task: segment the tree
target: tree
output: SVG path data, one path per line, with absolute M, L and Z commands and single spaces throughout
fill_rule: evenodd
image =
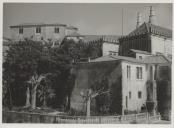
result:
M 108 79 L 106 77 L 102 77 L 102 79 L 100 80 L 95 81 L 91 86 L 91 88 L 93 92 L 97 92 L 97 94 L 102 94 L 103 92 L 107 92 L 106 94 L 97 96 L 96 99 L 96 103 L 97 109 L 100 114 L 102 113 L 103 114 L 107 114 L 109 113 L 110 101 L 109 94 L 110 96 Z
M 70 96 L 73 88 L 75 77 L 71 72 L 74 62 L 78 61 L 82 57 L 83 53 L 83 48 L 81 42 L 76 43 L 72 40 L 67 40 L 65 39 L 59 47 L 52 47 L 46 43 L 42 44 L 42 42 L 38 42 L 26 39 L 25 41 L 13 42 L 8 51 L 6 60 L 3 65 L 4 72 L 3 78 L 4 84 L 3 86 L 7 85 L 10 89 L 12 99 L 9 101 L 14 101 L 14 105 L 20 106 L 25 104 L 27 107 L 32 106 L 33 110 L 36 107 L 37 101 L 36 102 L 37 97 L 37 93 L 39 94 L 44 106 L 47 106 L 47 101 L 52 94 L 55 93 L 55 97 L 48 101 L 48 105 L 51 101 L 54 107 L 62 106 L 63 103 L 67 109 L 69 109 L 70 103 Z M 31 103 L 29 102 L 31 98 Z M 49 84 L 47 83 L 49 80 Z
M 28 91 L 29 93 L 27 86 L 25 85 L 28 85 L 27 82 L 28 81 L 32 78 L 33 74 L 39 74 L 40 74 L 38 64 L 41 59 L 42 51 L 43 47 L 41 42 L 36 42 L 29 40 L 26 39 L 25 41 L 13 42 L 12 46 L 11 44 L 8 51 L 7 52 L 7 56 L 6 60 L 3 64 L 3 81 L 6 81 L 7 84 L 12 91 L 12 94 L 11 94 L 14 99 L 14 101 L 13 99 L 15 105 L 21 105 L 24 103 L 20 100 L 25 101 L 22 97 L 24 96 L 25 98 L 26 93 L 24 93 L 24 90 L 27 90 L 27 95 L 29 94 Z M 19 97 L 18 93 L 24 95 Z M 29 96 L 28 95 L 27 100 L 28 102 L 29 100 L 28 101 Z M 34 75 L 35 78 L 36 75 Z
M 73 60 L 75 60 L 77 56 L 74 54 L 77 50 L 75 46 L 76 44 L 71 40 L 64 40 L 61 46 L 57 48 L 51 48 L 49 51 L 49 55 L 50 59 L 49 64 L 51 65 L 49 70 L 51 71 L 52 75 L 51 74 L 50 79 L 52 82 L 52 86 L 55 91 L 55 98 L 52 100 L 56 100 L 54 104 L 55 107 L 61 107 L 61 106 L 69 108 L 68 106 L 67 99 L 69 103 L 70 102 L 69 99 L 73 84 L 74 78 L 71 73 L 71 69 L 73 65 Z M 76 53 L 78 53 L 77 51 Z M 68 100 L 67 98 L 68 96 Z
M 45 75 L 41 74 L 39 75 L 35 72 L 31 78 L 31 79 L 27 82 L 31 84 L 31 108 L 34 109 L 36 108 L 36 97 L 37 89 L 43 79 L 45 79 L 46 75 L 44 74 Z
M 54 98 L 55 97 L 55 93 L 54 89 L 52 89 L 51 85 L 50 87 L 51 83 L 51 82 L 49 78 L 47 76 L 47 78 L 42 81 L 41 81 L 40 85 L 41 85 L 38 90 L 38 94 L 40 101 L 41 103 L 42 101 L 42 106 L 45 108 L 47 108 L 47 100 L 50 99 Z

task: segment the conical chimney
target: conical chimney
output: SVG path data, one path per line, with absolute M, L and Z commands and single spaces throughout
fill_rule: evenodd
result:
M 156 24 L 156 19 L 155 12 L 153 6 L 150 6 L 150 12 L 149 19 L 149 23 L 154 24 Z
M 137 16 L 137 21 L 136 28 L 138 28 L 142 23 L 141 15 L 138 11 Z

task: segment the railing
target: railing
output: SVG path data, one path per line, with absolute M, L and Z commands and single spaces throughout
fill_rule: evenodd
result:
M 11 111 L 3 111 L 3 123 L 41 123 L 60 123 L 81 124 L 107 124 L 126 123 L 142 121 L 145 123 L 149 122 L 149 120 L 158 120 L 160 119 L 160 115 L 153 115 L 146 113 L 133 114 L 129 115 L 111 116 L 93 116 L 89 117 L 83 116 L 71 116 L 55 115 L 30 113 L 19 112 Z

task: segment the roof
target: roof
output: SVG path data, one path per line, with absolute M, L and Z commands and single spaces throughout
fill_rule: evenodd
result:
M 129 34 L 129 36 L 142 35 L 140 34 L 150 33 L 162 36 L 169 38 L 172 38 L 172 30 L 159 26 L 149 23 L 144 22 L 144 23 Z
M 121 60 L 132 62 L 139 63 L 143 63 L 142 60 L 140 60 L 130 57 L 121 56 L 111 55 L 106 55 L 108 56 L 104 56 L 91 60 L 91 62 L 95 62 L 108 61 Z
M 84 35 L 84 41 L 86 42 L 97 41 L 101 39 L 102 39 L 102 35 Z
M 136 53 L 145 54 L 151 55 L 152 54 L 146 51 L 139 50 L 133 49 L 131 49 L 129 50 Z
M 10 26 L 12 28 L 25 27 L 29 27 L 42 26 L 66 26 L 68 25 L 57 23 L 48 24 L 42 23 L 23 23 L 21 24 Z
M 73 26 L 68 26 L 65 28 L 69 29 L 73 29 L 78 30 L 78 28 Z
M 143 62 L 147 64 L 162 64 L 171 63 L 172 61 L 163 55 L 156 55 L 158 56 L 153 55 L 155 56 L 150 56 L 143 59 Z
M 116 60 L 116 59 L 110 56 L 104 56 L 97 58 L 90 61 L 91 62 L 96 62 L 107 61 L 111 61 Z
M 4 37 L 3 35 L 3 40 L 10 41 L 11 41 L 11 39 L 7 37 Z
M 86 42 L 97 41 L 101 39 L 105 40 L 103 41 L 108 41 L 108 42 L 112 41 L 113 43 L 113 41 L 118 42 L 118 40 L 120 36 L 118 35 L 84 35 L 84 41 Z
M 11 39 L 6 37 L 3 37 L 3 45 L 10 45 L 11 41 Z
M 149 56 L 142 60 L 131 57 L 122 56 L 112 55 L 106 55 L 108 56 L 103 56 L 92 60 L 89 62 L 97 62 L 112 61 L 119 60 L 131 62 L 135 63 L 146 64 L 170 64 L 171 62 L 172 61 L 163 55 L 159 55 L 157 56 L 153 55 L 155 56 Z
M 78 33 L 76 32 L 74 32 L 70 34 L 65 37 L 83 37 L 83 35 L 81 35 Z

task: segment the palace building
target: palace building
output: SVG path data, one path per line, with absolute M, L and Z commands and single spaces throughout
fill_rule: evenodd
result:
M 36 41 L 46 41 L 53 42 L 55 44 L 60 44 L 62 41 L 66 36 L 70 36 L 76 34 L 77 34 L 78 28 L 72 26 L 68 26 L 65 24 L 56 23 L 52 24 L 38 23 L 26 23 L 22 24 L 10 26 L 11 30 L 11 38 L 13 41 L 17 41 L 24 40 L 26 38 Z
M 109 90 L 109 93 L 104 95 L 109 99 L 106 101 L 103 100 L 104 104 L 100 105 L 99 97 L 91 100 L 92 104 L 91 105 L 91 112 L 101 112 L 100 109 L 105 108 L 109 109 L 106 111 L 118 114 L 124 114 L 141 112 L 144 106 L 146 106 L 146 111 L 153 112 L 157 112 L 158 106 L 161 107 L 161 101 L 159 104 L 157 100 L 162 101 L 157 98 L 157 88 L 159 88 L 157 83 L 163 81 L 164 84 L 168 78 L 161 75 L 156 75 L 161 73 L 162 69 L 167 68 L 171 66 L 171 61 L 164 56 L 163 55 L 146 57 L 145 59 L 138 59 L 130 57 L 121 56 L 115 55 L 107 55 L 94 59 L 89 62 L 82 62 L 75 65 L 74 69 L 74 73 L 76 77 L 75 82 L 74 88 L 72 92 L 71 99 L 71 108 L 76 110 L 86 112 L 85 101 L 79 92 L 86 92 L 90 88 L 92 88 L 98 84 L 102 87 L 103 81 L 106 80 L 105 86 L 107 86 L 107 90 Z M 167 100 L 166 102 L 169 107 L 172 104 Z M 163 88 L 167 89 L 170 84 L 168 84 Z M 165 75 L 170 76 L 170 71 Z M 168 95 L 162 99 L 171 97 Z M 164 104 L 163 107 L 164 109 Z
M 131 49 L 141 50 L 142 51 L 146 51 L 154 55 L 163 54 L 166 56 L 171 58 L 172 54 L 172 30 L 156 25 L 156 21 L 155 12 L 152 6 L 150 9 L 149 21 L 148 23 L 144 22 L 145 23 L 141 24 L 141 17 L 140 13 L 138 13 L 137 20 L 137 24 L 136 29 L 131 32 L 127 35 L 120 38 L 119 41 L 120 44 L 119 55 L 126 56 L 130 56 L 129 53 Z
M 104 95 L 108 97 L 106 101 L 105 98 L 99 100 L 100 96 L 91 100 L 91 111 L 94 112 L 99 111 L 105 109 L 110 112 L 120 114 L 135 113 L 143 111 L 144 106 L 147 112 L 159 112 L 163 118 L 170 120 L 171 116 L 171 76 L 172 54 L 172 30 L 167 29 L 163 27 L 156 25 L 155 11 L 152 6 L 150 8 L 149 22 L 141 24 L 141 16 L 138 12 L 136 29 L 131 32 L 126 36 L 118 37 L 118 43 L 115 43 L 119 46 L 115 49 L 107 44 L 106 54 L 103 49 L 103 56 L 86 62 L 77 63 L 74 68 L 74 73 L 76 77 L 75 81 L 75 85 L 71 97 L 71 108 L 80 111 L 85 111 L 85 102 L 83 98 L 80 94 L 81 91 L 84 92 L 90 88 L 92 88 L 98 84 L 101 86 L 105 83 L 108 87 L 109 93 Z M 106 102 L 107 103 L 102 104 L 100 102 Z M 111 54 L 115 52 L 119 54 Z M 104 83 L 103 80 L 108 81 Z M 111 50 L 114 52 L 108 52 Z

